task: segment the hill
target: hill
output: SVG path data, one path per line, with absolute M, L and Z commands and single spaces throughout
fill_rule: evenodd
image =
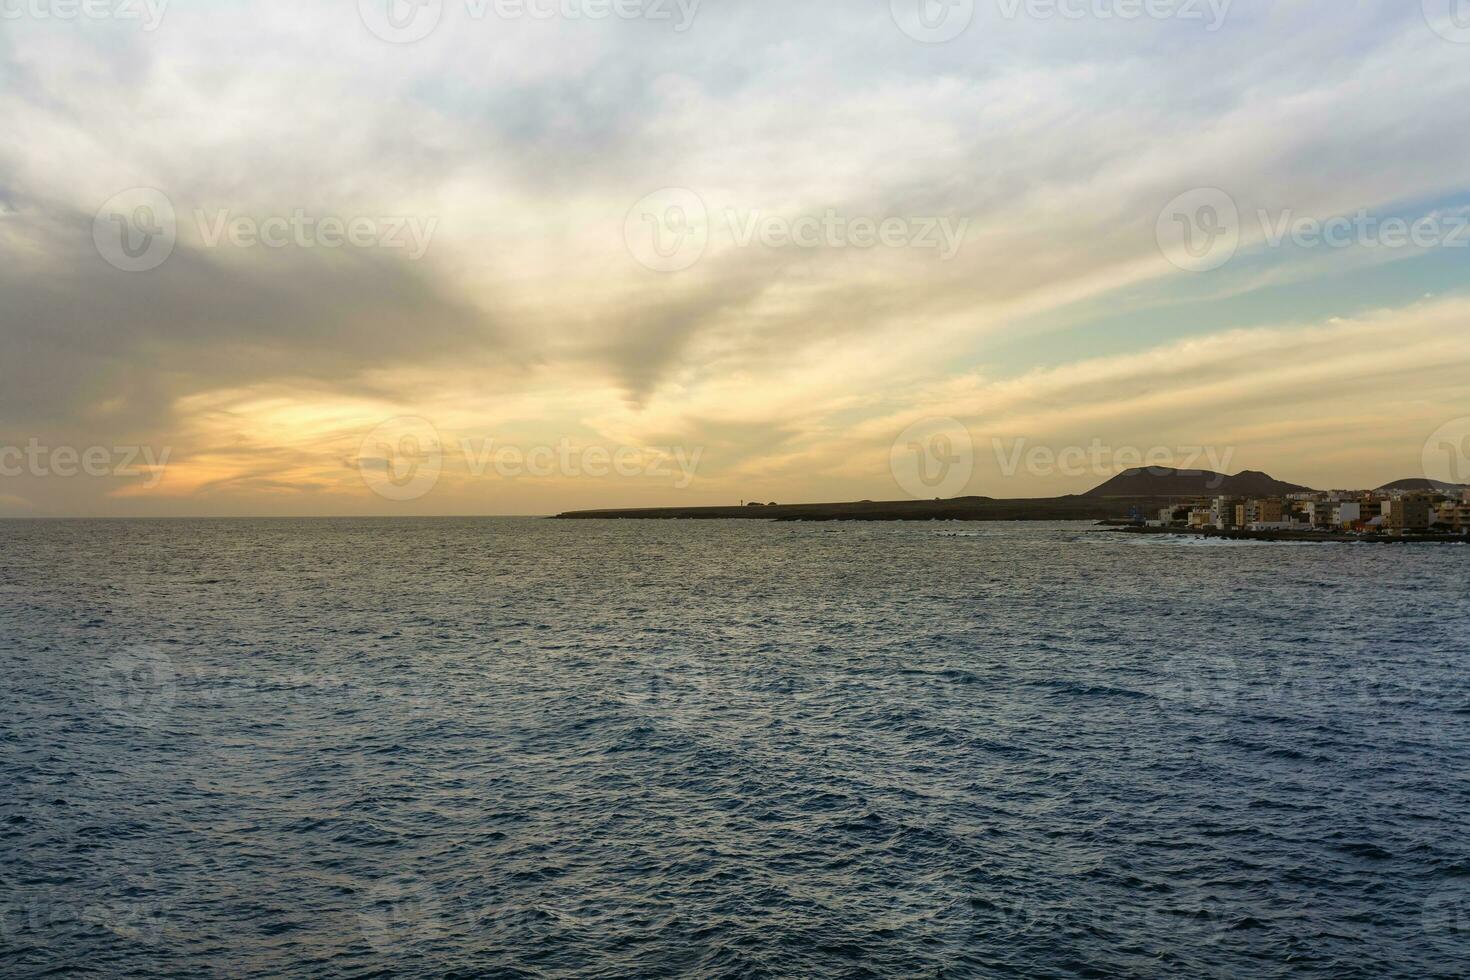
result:
M 1265 473 L 1254 471 L 1244 471 L 1233 476 L 1202 470 L 1184 470 L 1162 467 L 1130 469 L 1088 492 L 1086 497 L 1184 497 L 1231 496 L 1277 496 L 1292 493 L 1311 492 L 1309 488 L 1276 480 Z
M 1386 492 L 1396 491 L 1405 492 L 1420 492 L 1460 494 L 1470 489 L 1470 485 L 1446 483 L 1441 481 L 1423 478 L 1411 478 L 1393 482 L 1380 487 L 1377 491 Z

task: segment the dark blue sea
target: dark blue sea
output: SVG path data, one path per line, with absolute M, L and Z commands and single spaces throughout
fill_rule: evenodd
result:
M 171 977 L 1458 977 L 1470 970 L 1470 552 L 1465 546 L 1288 545 L 1129 537 L 1080 525 L 589 523 L 523 520 L 0 522 L 0 975 Z

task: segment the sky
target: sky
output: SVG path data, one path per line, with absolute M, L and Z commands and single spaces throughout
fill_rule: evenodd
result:
M 1321 489 L 1371 487 L 1404 477 L 1470 478 L 1470 7 L 1464 0 L 783 0 L 211 0 L 0 0 L 0 517 L 99 516 L 535 515 L 582 508 L 1081 493 L 1133 464 L 1258 471 Z

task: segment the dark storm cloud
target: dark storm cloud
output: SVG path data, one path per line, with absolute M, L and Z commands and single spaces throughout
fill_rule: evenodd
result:
M 69 212 L 42 214 L 38 205 L 6 220 L 16 224 L 9 249 L 0 254 L 0 418 L 9 424 L 53 424 L 93 417 L 130 432 L 166 421 L 173 400 L 196 392 L 286 379 L 364 394 L 379 393 L 365 376 L 409 365 L 471 362 L 503 347 L 486 315 L 456 296 L 434 277 L 428 262 L 407 262 L 402 255 L 370 250 L 266 249 L 197 248 L 183 242 L 159 269 L 131 274 L 109 266 L 91 244 L 92 216 Z

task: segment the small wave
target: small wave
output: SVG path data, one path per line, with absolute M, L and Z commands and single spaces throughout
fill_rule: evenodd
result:
M 1129 535 L 1128 545 L 1137 546 L 1160 545 L 1202 547 L 1319 547 L 1324 545 L 1363 544 L 1370 542 L 1300 541 L 1288 541 L 1249 539 L 1240 539 L 1186 535 L 1159 534 L 1155 535 Z
M 1120 688 L 1107 685 L 1094 684 L 1065 680 L 1045 680 L 1032 682 L 1031 686 L 1051 689 L 1059 693 L 1088 698 L 1106 698 L 1149 699 L 1154 695 L 1126 688 Z

